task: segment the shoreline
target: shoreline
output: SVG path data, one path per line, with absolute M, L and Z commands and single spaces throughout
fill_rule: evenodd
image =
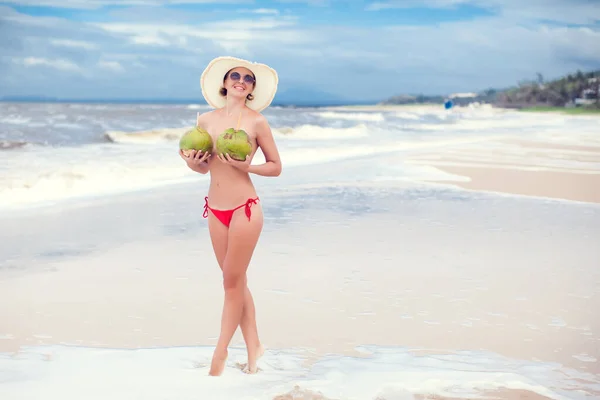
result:
M 433 167 L 443 172 L 462 179 L 421 179 L 426 183 L 449 185 L 466 190 L 544 198 L 578 202 L 600 204 L 600 141 L 588 144 L 576 144 L 566 141 L 552 141 L 539 138 L 517 139 L 506 139 L 492 140 L 479 147 L 471 147 L 458 145 L 437 153 L 426 153 L 408 157 L 405 163 Z
M 506 168 L 494 168 L 482 166 L 452 166 L 437 165 L 434 167 L 451 174 L 467 177 L 470 181 L 428 181 L 431 182 L 457 186 L 463 189 L 493 193 L 511 194 L 532 197 L 545 198 L 578 202 L 600 204 L 600 174 L 585 174 L 570 172 L 546 171 L 531 171 Z
M 538 113 L 541 115 L 556 114 L 560 114 L 572 117 L 600 117 L 600 109 L 592 109 L 577 107 L 578 108 L 554 107 L 525 107 L 519 108 L 505 107 L 491 103 L 474 103 L 464 104 L 455 104 L 451 109 L 445 109 L 443 103 L 420 103 L 398 104 L 386 104 L 340 105 L 323 106 L 319 108 L 328 109 L 354 110 L 359 111 L 394 110 L 398 109 L 407 110 L 421 110 L 426 109 L 441 112 L 450 113 L 454 110 L 484 109 L 486 108 L 500 112 L 519 113 Z
M 600 108 L 593 108 L 575 107 L 571 108 L 563 107 L 541 106 L 529 106 L 525 107 L 514 109 L 521 112 L 549 113 L 560 113 L 570 115 L 585 115 L 600 116 Z

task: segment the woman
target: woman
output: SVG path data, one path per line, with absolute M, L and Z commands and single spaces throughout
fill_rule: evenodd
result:
M 259 113 L 271 104 L 277 88 L 278 78 L 276 71 L 265 65 L 230 57 L 218 57 L 209 63 L 201 77 L 202 92 L 209 105 L 216 109 L 197 116 L 197 125 L 210 133 L 215 144 L 219 135 L 228 128 L 242 129 L 247 133 L 252 145 L 252 151 L 245 161 L 239 161 L 228 156 L 199 152 L 179 153 L 190 169 L 203 174 L 210 172 L 210 186 L 205 200 L 204 217 L 208 219 L 208 227 L 215 256 L 223 274 L 224 298 L 220 334 L 212 360 L 209 375 L 217 376 L 222 374 L 228 354 L 227 348 L 239 324 L 247 347 L 248 361 L 245 372 L 254 374 L 257 370 L 257 360 L 264 351 L 258 336 L 253 298 L 247 286 L 246 272 L 263 226 L 263 213 L 257 194 L 249 175 L 253 174 L 276 177 L 280 175 L 282 167 L 279 154 L 268 121 Z M 260 165 L 250 165 L 258 146 L 262 149 L 266 162 Z

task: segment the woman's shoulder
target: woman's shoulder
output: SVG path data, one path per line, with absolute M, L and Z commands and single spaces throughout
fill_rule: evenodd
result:
M 199 113 L 199 117 L 204 119 L 208 119 L 213 118 L 217 115 L 218 109 L 212 109 L 214 110 L 209 110 L 202 113 Z
M 255 110 L 249 109 L 251 118 L 254 122 L 255 125 L 263 125 L 268 124 L 267 118 L 262 114 L 259 112 Z
M 211 121 L 215 119 L 216 115 L 215 110 L 210 110 L 205 112 L 197 114 L 197 125 L 203 127 L 207 128 L 206 127 Z

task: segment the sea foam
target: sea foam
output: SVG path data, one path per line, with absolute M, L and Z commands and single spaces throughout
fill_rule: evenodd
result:
M 485 398 L 483 394 L 511 390 L 526 391 L 553 399 L 582 399 L 600 395 L 600 382 L 597 376 L 563 368 L 556 364 L 508 359 L 492 353 L 467 351 L 452 353 L 426 352 L 398 347 L 365 346 L 357 349 L 362 355 L 355 357 L 334 355 L 318 358 L 312 365 L 306 364 L 306 354 L 298 350 L 268 350 L 259 363 L 259 374 L 247 375 L 241 371 L 245 356 L 243 349 L 231 348 L 226 369 L 221 377 L 209 377 L 208 373 L 213 347 L 183 347 L 140 349 L 128 349 L 86 348 L 56 345 L 27 348 L 15 355 L 0 356 L 0 393 L 3 399 L 59 398 L 63 400 L 96 399 L 129 400 L 133 398 L 154 399 L 296 399 L 385 400 L 412 399 L 416 396 L 446 396 L 456 398 Z

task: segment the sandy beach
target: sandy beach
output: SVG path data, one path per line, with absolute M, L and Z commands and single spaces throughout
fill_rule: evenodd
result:
M 589 145 L 574 145 L 567 142 L 545 140 L 500 140 L 485 142 L 486 148 L 454 146 L 445 151 L 409 157 L 408 163 L 433 166 L 450 174 L 466 178 L 467 179 L 452 183 L 466 189 L 502 193 L 585 202 L 600 203 L 600 172 L 597 168 L 588 166 L 580 167 L 558 165 L 554 162 L 570 161 L 576 163 L 600 164 L 600 147 L 597 139 Z
M 312 363 L 330 353 L 356 357 L 356 347 L 375 343 L 379 346 L 399 346 L 413 354 L 449 354 L 457 350 L 497 354 L 508 358 L 554 363 L 598 376 L 599 322 L 597 317 L 599 273 L 594 267 L 600 256 L 596 246 L 599 209 L 585 207 L 574 213 L 564 213 L 568 205 L 519 200 L 520 212 L 513 214 L 515 199 L 480 196 L 470 198 L 453 191 L 365 186 L 338 188 L 332 192 L 344 200 L 336 208 L 323 187 L 304 194 L 301 210 L 291 210 L 297 199 L 278 200 L 274 195 L 265 200 L 267 213 L 281 207 L 287 216 L 286 221 L 271 221 L 252 265 L 249 280 L 257 302 L 261 339 L 274 351 L 284 348 L 304 349 L 304 356 Z M 211 257 L 206 228 L 197 222 L 178 232 L 136 242 L 132 234 L 130 243 L 59 260 L 49 257 L 0 282 L 0 302 L 12 305 L 1 310 L 2 330 L 9 333 L 0 342 L 3 351 L 18 359 L 31 346 L 67 344 L 92 348 L 129 349 L 215 345 L 222 298 L 220 276 Z M 112 227 L 123 208 L 117 204 L 90 205 L 75 211 L 77 219 L 89 214 L 88 222 L 100 230 Z M 49 232 L 61 231 L 55 214 L 35 216 L 37 226 Z M 43 351 L 48 360 L 61 360 L 63 354 L 51 347 Z M 130 214 L 134 226 L 148 214 Z M 354 198 L 380 211 L 363 210 Z M 244 346 L 238 331 L 234 342 L 240 349 Z M 234 354 L 236 363 L 243 361 L 243 354 Z M 22 217 L 17 220 L 31 227 L 28 218 Z M 203 362 L 194 351 L 188 357 Z M 168 212 L 155 204 L 152 211 Z M 400 204 L 405 211 L 393 212 Z
M 237 331 L 224 376 L 213 380 L 206 376 L 217 336 L 223 297 L 220 272 L 212 254 L 206 223 L 201 217 L 206 181 L 201 179 L 110 196 L 68 200 L 59 206 L 16 209 L 0 213 L 3 260 L 0 271 L 0 376 L 0 399 L 63 398 L 128 398 L 319 399 L 453 399 L 483 396 L 506 399 L 592 398 L 600 395 L 600 268 L 600 204 L 599 139 L 589 145 L 575 144 L 552 135 L 532 136 L 532 140 L 465 140 L 436 148 L 428 146 L 406 151 L 400 159 L 395 152 L 291 168 L 277 181 L 257 178 L 266 224 L 249 271 L 249 284 L 256 302 L 260 338 L 268 348 L 256 376 L 245 376 L 236 365 L 245 361 L 242 336 Z M 397 178 L 388 171 L 412 168 L 441 171 L 428 177 L 420 170 Z
M 532 171 L 507 168 L 503 169 L 480 166 L 448 166 L 438 166 L 443 170 L 452 174 L 469 177 L 469 182 L 460 182 L 456 184 L 466 189 L 510 193 L 531 196 L 587 202 L 600 203 L 600 174 L 590 174 L 550 171 Z

